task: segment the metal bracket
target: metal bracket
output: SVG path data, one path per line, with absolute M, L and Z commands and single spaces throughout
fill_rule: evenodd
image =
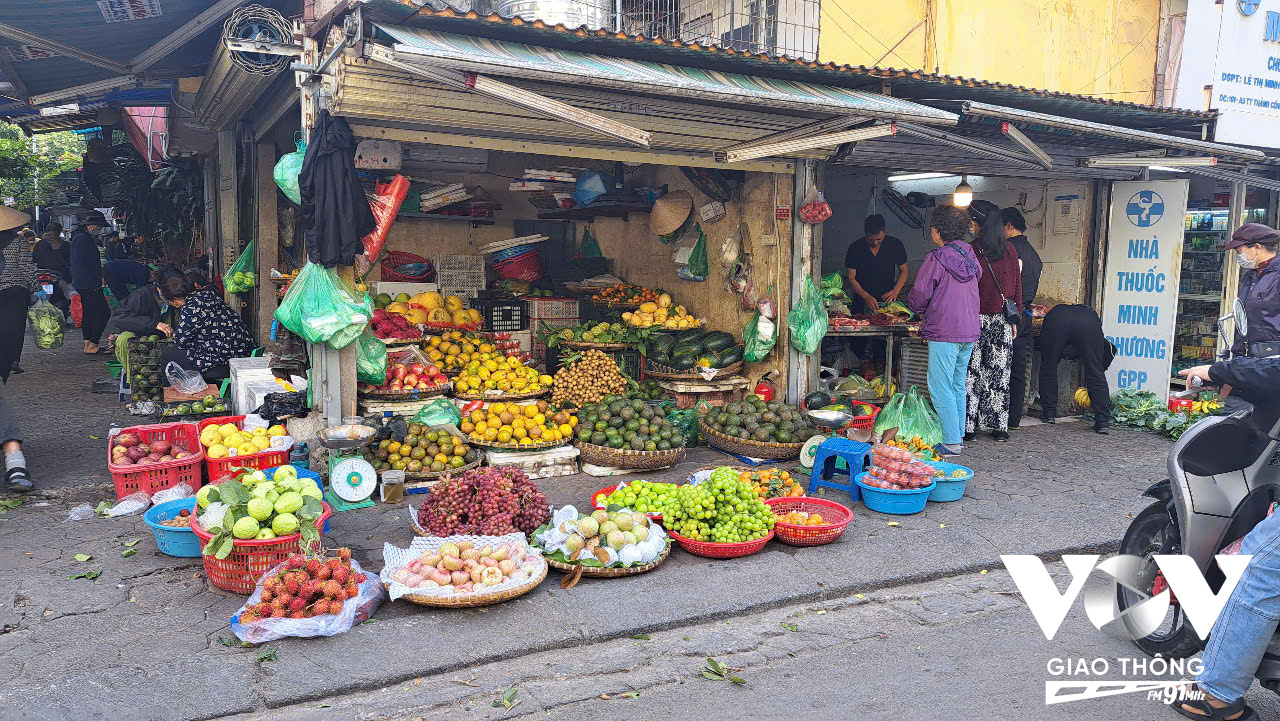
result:
M 224 43 L 229 51 L 236 51 L 285 56 L 292 56 L 301 57 L 303 53 L 302 45 L 292 44 L 283 44 L 272 42 L 266 39 L 265 33 L 261 33 L 254 38 L 243 40 L 228 40 Z
M 334 47 L 318 66 L 312 66 L 299 62 L 292 63 L 290 69 L 296 72 L 308 73 L 307 78 L 301 82 L 306 83 L 316 83 L 326 71 L 341 55 L 346 49 L 354 46 L 360 37 L 360 32 L 363 24 L 359 8 L 346 17 L 343 24 L 343 40 Z

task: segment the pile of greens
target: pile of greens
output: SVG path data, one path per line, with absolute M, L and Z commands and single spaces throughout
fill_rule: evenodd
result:
M 1186 412 L 1170 412 L 1154 393 L 1123 388 L 1112 395 L 1112 422 L 1117 425 L 1153 430 L 1173 440 L 1177 440 L 1186 429 L 1203 418 L 1214 414 L 1214 411 Z
M 643 355 L 645 351 L 644 342 L 653 334 L 650 328 L 639 328 L 619 323 L 587 322 L 568 327 L 551 327 L 544 322 L 540 324 L 537 334 L 540 341 L 549 348 L 554 348 L 565 342 L 622 343 L 636 345 Z

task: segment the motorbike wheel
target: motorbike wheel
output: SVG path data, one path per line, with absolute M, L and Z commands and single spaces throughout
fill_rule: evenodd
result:
M 1180 553 L 1180 538 L 1178 530 L 1163 503 L 1157 502 L 1147 507 L 1133 519 L 1121 544 L 1120 553 L 1138 557 L 1144 560 L 1139 576 L 1139 585 L 1150 597 L 1158 570 L 1152 556 Z M 1149 655 L 1161 655 L 1167 658 L 1186 658 L 1202 650 L 1201 641 L 1189 623 L 1180 605 L 1172 605 L 1163 625 L 1149 636 L 1135 641 L 1136 645 Z M 1144 597 L 1125 587 L 1117 585 L 1117 601 L 1119 610 L 1123 612 L 1143 601 Z

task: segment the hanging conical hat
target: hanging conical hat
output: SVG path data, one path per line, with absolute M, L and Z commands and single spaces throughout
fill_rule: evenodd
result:
M 0 206 L 0 231 L 14 229 L 22 226 L 30 222 L 31 218 L 28 214 L 22 212 L 6 206 Z
M 687 191 L 679 190 L 670 193 L 656 200 L 650 214 L 650 229 L 655 235 L 662 236 L 670 234 L 681 227 L 689 217 L 692 208 L 693 198 Z

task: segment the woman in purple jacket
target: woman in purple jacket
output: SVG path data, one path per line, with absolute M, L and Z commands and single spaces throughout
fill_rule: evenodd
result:
M 921 331 L 929 346 L 928 389 L 943 428 L 943 442 L 934 448 L 941 456 L 956 456 L 962 452 L 966 417 L 966 382 L 970 357 L 979 334 L 979 302 L 978 279 L 982 275 L 973 250 L 967 241 L 970 221 L 965 210 L 952 206 L 938 206 L 933 212 L 930 221 L 931 240 L 937 247 L 926 256 L 906 301 L 909 308 L 923 316 Z

